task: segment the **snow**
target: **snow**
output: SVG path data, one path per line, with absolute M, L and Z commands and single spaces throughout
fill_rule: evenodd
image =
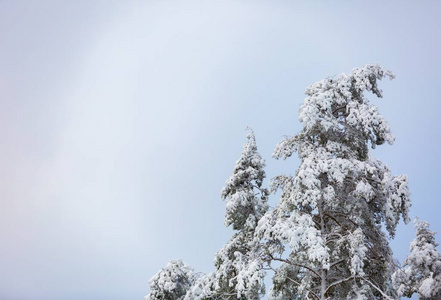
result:
M 215 255 L 215 272 L 196 278 L 191 270 L 181 263 L 175 268 L 171 265 L 156 275 L 150 284 L 167 292 L 176 292 L 179 288 L 187 292 L 186 299 L 201 299 L 205 297 L 230 297 L 258 299 L 264 290 L 265 266 L 275 271 L 274 284 L 269 296 L 275 299 L 308 299 L 312 297 L 324 299 L 373 299 L 379 294 L 389 300 L 397 295 L 391 284 L 399 283 L 396 290 L 401 296 L 409 291 L 403 286 L 410 282 L 420 266 L 430 266 L 432 274 L 424 273 L 423 280 L 417 285 L 420 295 L 427 295 L 434 292 L 434 286 L 441 286 L 441 265 L 439 255 L 431 244 L 416 242 L 411 246 L 413 252 L 405 262 L 407 269 L 393 273 L 395 266 L 386 235 L 380 228 L 385 227 L 390 238 L 394 236 L 396 227 L 399 221 L 409 222 L 410 194 L 407 175 L 392 175 L 388 167 L 369 153 L 369 146 L 373 148 L 386 142 L 392 144 L 394 139 L 389 126 L 376 107 L 364 96 L 364 92 L 370 92 L 381 98 L 383 94 L 376 84 L 383 78 L 394 78 L 393 74 L 376 64 L 353 70 L 352 74 L 344 74 L 316 82 L 306 89 L 306 98 L 300 109 L 299 118 L 303 125 L 302 131 L 293 137 L 287 137 L 276 146 L 272 157 L 286 159 L 297 152 L 302 162 L 294 176 L 280 175 L 270 180 L 270 191 L 274 193 L 281 189 L 280 203 L 271 210 L 267 203 L 269 192 L 263 185 L 265 162 L 257 151 L 256 138 L 251 130 L 241 154 L 220 195 L 226 201 L 225 226 L 231 226 L 236 231 L 232 238 Z M 270 265 L 273 261 L 282 262 L 277 269 Z M 182 275 L 170 276 L 169 268 Z M 180 300 L 186 293 L 179 293 Z

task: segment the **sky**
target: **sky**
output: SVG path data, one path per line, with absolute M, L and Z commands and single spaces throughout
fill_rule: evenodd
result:
M 299 164 L 297 157 L 281 162 L 270 157 L 275 145 L 287 135 L 294 135 L 302 129 L 297 115 L 307 86 L 321 79 L 373 63 L 379 63 L 393 72 L 397 79 L 381 82 L 384 98 L 369 97 L 389 122 L 396 139 L 393 146 L 383 145 L 372 152 L 396 174 L 408 174 L 413 202 L 410 215 L 430 222 L 432 230 L 441 232 L 440 186 L 441 103 L 439 99 L 441 38 L 441 3 L 436 1 L 51 1 L 0 1 L 0 161 L 0 300 L 54 299 L 140 299 L 149 292 L 148 279 L 170 260 L 180 258 L 201 272 L 212 272 L 214 254 L 233 234 L 223 223 L 225 206 L 219 194 L 241 153 L 249 125 L 254 130 L 259 151 L 267 163 L 267 178 L 282 174 L 294 174 Z M 402 262 L 414 237 L 414 226 L 401 224 L 391 245 L 396 257 Z M 273 195 L 269 203 L 276 206 L 278 198 Z

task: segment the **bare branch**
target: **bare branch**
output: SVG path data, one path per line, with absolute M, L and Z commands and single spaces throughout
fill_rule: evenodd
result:
M 324 215 L 325 216 L 329 217 L 331 219 L 339 225 L 343 230 L 347 231 L 348 229 L 348 228 L 341 224 L 336 218 L 329 214 L 330 213 L 325 212 Z
M 353 279 L 355 279 L 355 277 L 351 276 L 352 277 L 348 277 L 344 279 L 339 280 L 335 282 L 330 285 L 329 285 L 324 294 L 326 296 L 328 294 L 329 290 L 338 285 L 344 283 Z
M 284 262 L 291 265 L 307 269 L 319 278 L 321 278 L 320 274 L 316 272 L 316 271 L 311 268 L 307 266 L 291 262 L 291 261 L 287 259 L 277 258 L 275 257 L 271 254 L 269 254 L 272 260 L 274 260 Z
M 335 266 L 336 265 L 337 265 L 345 261 L 344 259 L 337 261 L 331 264 L 330 263 L 330 268 Z

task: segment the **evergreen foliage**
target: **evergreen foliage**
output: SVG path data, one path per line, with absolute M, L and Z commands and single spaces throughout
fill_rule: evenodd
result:
M 194 278 L 193 269 L 180 260 L 172 260 L 167 264 L 165 268 L 161 270 L 149 280 L 150 286 L 150 293 L 143 298 L 146 300 L 183 300 L 187 292 L 194 283 Z
M 418 294 L 419 299 L 436 300 L 441 298 L 441 255 L 435 248 L 439 245 L 435 241 L 435 233 L 429 230 L 429 224 L 416 218 L 414 221 L 416 232 L 416 238 L 410 245 L 410 253 L 404 261 L 403 268 L 399 268 L 393 275 L 393 280 L 398 292 L 399 296 L 405 296 L 410 298 L 414 293 Z
M 241 157 L 237 162 L 231 175 L 221 193 L 222 198 L 226 201 L 226 207 L 225 226 L 231 226 L 237 231 L 228 243 L 216 253 L 215 260 L 216 271 L 215 280 L 215 294 L 220 297 L 232 299 L 258 299 L 260 294 L 264 293 L 263 279 L 265 274 L 262 269 L 264 263 L 260 254 L 260 243 L 254 239 L 255 230 L 257 223 L 268 210 L 267 198 L 268 192 L 262 185 L 265 175 L 264 169 L 265 162 L 257 151 L 254 133 L 251 131 L 247 137 L 248 142 L 244 145 Z
M 266 261 L 282 261 L 282 266 L 275 270 L 273 297 L 295 294 L 302 299 L 355 299 L 386 299 L 395 297 L 390 278 L 393 271 L 393 260 L 386 236 L 381 230 L 382 224 L 386 227 L 390 237 L 394 236 L 396 226 L 401 216 L 407 223 L 410 204 L 407 176 L 393 176 L 387 167 L 369 153 L 369 144 L 373 148 L 386 142 L 392 144 L 394 140 L 386 121 L 363 94 L 370 91 L 378 97 L 383 95 L 377 85 L 378 81 L 386 77 L 393 78 L 392 73 L 377 65 L 369 65 L 355 70 L 349 75 L 343 74 L 333 79 L 325 79 L 314 84 L 306 90 L 307 97 L 300 109 L 300 119 L 303 124 L 303 131 L 278 143 L 273 157 L 285 159 L 297 152 L 301 160 L 301 164 L 294 177 L 282 175 L 272 179 L 271 186 L 273 191 L 281 189 L 282 193 L 279 205 L 263 217 L 257 227 L 258 236 L 266 243 Z
M 441 258 L 435 248 L 434 233 L 429 230 L 427 223 L 417 222 L 417 239 L 411 244 L 411 252 L 404 264 L 404 269 L 397 270 L 388 241 L 393 238 L 399 220 L 409 223 L 410 194 L 406 175 L 394 176 L 385 164 L 375 158 L 369 150 L 385 143 L 393 144 L 394 138 L 387 122 L 364 95 L 369 92 L 382 99 L 382 92 L 377 85 L 381 79 L 395 77 L 391 72 L 376 64 L 315 83 L 306 89 L 307 96 L 300 109 L 299 117 L 303 125 L 302 131 L 281 141 L 274 150 L 273 158 L 286 159 L 297 153 L 301 162 L 294 176 L 280 175 L 270 180 L 270 191 L 263 187 L 265 162 L 257 151 L 254 133 L 250 132 L 240 158 L 220 195 L 226 202 L 225 225 L 235 229 L 233 237 L 215 254 L 215 269 L 213 273 L 195 276 L 186 265 L 178 263 L 180 276 L 166 276 L 169 265 L 150 280 L 151 292 L 147 299 L 159 299 L 168 293 L 176 299 L 194 300 L 213 299 L 259 299 L 265 293 L 264 278 L 266 269 L 274 271 L 273 283 L 268 296 L 272 299 L 366 299 L 396 299 L 402 295 L 410 297 L 414 292 L 427 299 L 439 299 L 441 284 Z M 271 210 L 267 204 L 269 192 L 282 192 L 278 205 Z

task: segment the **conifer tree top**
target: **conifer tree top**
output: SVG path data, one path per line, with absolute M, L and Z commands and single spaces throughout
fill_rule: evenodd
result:
M 410 244 L 410 253 L 404 261 L 403 268 L 398 269 L 393 275 L 392 278 L 399 295 L 402 296 L 410 297 L 416 292 L 420 299 L 441 299 L 441 255 L 436 248 L 438 244 L 435 240 L 435 233 L 429 229 L 429 223 L 415 218 L 414 222 L 414 226 L 416 230 L 416 237 Z
M 221 196 L 226 202 L 225 226 L 233 225 L 233 229 L 238 230 L 243 229 L 245 225 L 250 228 L 254 228 L 257 222 L 268 209 L 267 202 L 267 196 L 268 192 L 261 186 L 265 177 L 265 162 L 257 151 L 257 147 L 255 137 L 253 131 L 249 128 L 250 132 L 247 136 L 247 141 L 243 147 L 242 153 L 233 170 L 233 173 L 227 181 L 225 187 L 222 189 Z

